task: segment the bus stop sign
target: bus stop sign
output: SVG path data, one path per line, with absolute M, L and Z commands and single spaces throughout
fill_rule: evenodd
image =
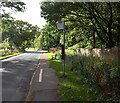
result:
M 63 30 L 64 28 L 64 22 L 62 21 L 58 21 L 58 26 L 56 27 L 60 30 Z

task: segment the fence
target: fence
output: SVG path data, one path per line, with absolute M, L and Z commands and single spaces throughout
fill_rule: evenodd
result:
M 79 54 L 79 53 L 83 55 L 91 55 L 100 57 L 101 56 L 108 56 L 113 57 L 114 56 L 118 58 L 120 58 L 120 48 L 116 48 L 106 49 L 95 49 L 97 48 L 93 49 L 80 48 L 76 50 L 76 53 Z

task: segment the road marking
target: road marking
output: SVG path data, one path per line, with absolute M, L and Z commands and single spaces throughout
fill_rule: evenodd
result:
M 31 86 L 36 73 L 37 72 L 40 65 L 40 62 L 39 62 L 36 68 L 37 68 L 34 72 L 30 82 L 30 84 Z
M 30 82 L 30 86 L 31 85 L 36 72 L 37 71 L 35 71 Z
M 42 79 L 43 69 L 40 70 L 39 78 L 39 82 L 42 82 Z
M 11 72 L 4 69 L 6 68 L 0 68 L 0 72 Z
M 38 69 L 40 65 L 40 62 L 37 67 Z

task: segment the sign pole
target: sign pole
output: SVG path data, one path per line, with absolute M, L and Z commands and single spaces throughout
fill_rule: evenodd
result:
M 65 76 L 65 30 L 63 28 L 63 30 L 64 42 L 63 40 L 64 44 L 63 42 L 64 48 L 64 52 L 63 65 L 63 76 Z
M 58 21 L 58 28 L 59 30 L 63 30 L 63 49 L 62 53 L 63 57 L 62 60 L 63 58 L 63 76 L 65 76 L 65 30 L 64 26 L 65 26 L 64 22 L 60 21 Z

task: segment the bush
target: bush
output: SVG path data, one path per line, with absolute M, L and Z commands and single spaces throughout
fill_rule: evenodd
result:
M 6 49 L 10 48 L 9 45 L 9 43 L 5 42 L 0 44 L 1 49 Z
M 50 48 L 49 51 L 50 52 L 54 53 L 62 49 L 58 48 Z
M 2 56 L 10 55 L 16 53 L 18 53 L 18 50 L 12 50 L 12 51 L 8 49 L 6 50 L 2 50 Z
M 92 55 L 87 55 L 78 54 L 74 48 L 70 48 L 66 50 L 66 63 L 67 69 L 68 67 L 70 71 L 74 71 L 77 72 L 80 76 L 82 82 L 85 83 L 89 84 L 93 89 L 97 90 L 104 95 L 105 95 L 106 98 L 104 99 L 108 100 L 112 100 L 112 101 L 116 100 L 120 100 L 120 89 L 119 91 L 120 85 L 120 66 L 119 59 L 117 55 L 109 55 L 105 54 L 99 57 L 91 54 Z M 61 51 L 58 51 L 54 53 L 57 54 L 57 58 L 60 59 L 61 57 Z
M 75 71 L 80 74 L 81 80 L 85 83 L 87 83 L 94 88 L 105 95 L 106 95 L 107 99 L 113 98 L 111 99 L 116 100 L 120 99 L 120 89 L 119 91 L 120 85 L 120 64 L 118 64 L 118 59 L 116 57 L 112 57 L 112 58 L 107 56 L 101 57 L 94 56 L 90 55 L 82 55 L 71 52 L 68 50 L 66 57 L 66 64 L 69 68 L 70 70 Z

